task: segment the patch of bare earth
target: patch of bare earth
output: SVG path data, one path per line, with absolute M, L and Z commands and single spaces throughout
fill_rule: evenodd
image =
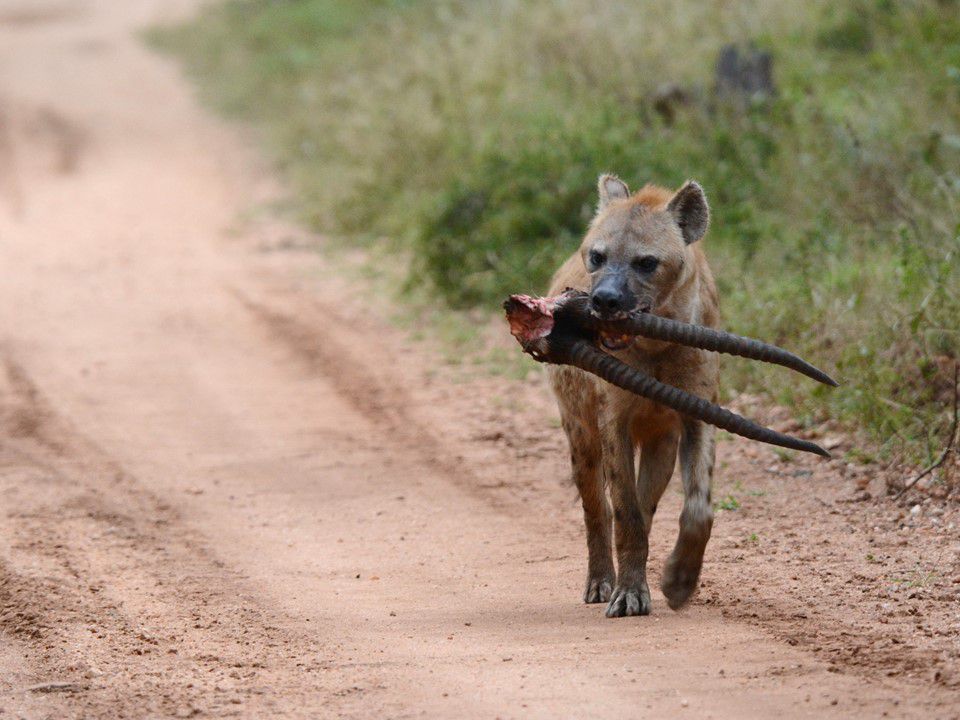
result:
M 0 559 L 0 628 L 29 660 L 29 666 L 0 681 L 0 692 L 10 706 L 28 713 L 40 695 L 52 716 L 72 715 L 78 707 L 83 717 L 192 716 L 202 714 L 229 714 L 241 704 L 252 714 L 280 712 L 290 708 L 320 710 L 325 692 L 322 656 L 314 640 L 289 629 L 275 613 L 264 613 L 237 572 L 229 569 L 211 553 L 202 536 L 184 525 L 173 507 L 142 487 L 137 480 L 53 412 L 24 370 L 7 358 L 0 374 L 0 433 L 6 438 L 0 451 L 0 496 L 6 510 L 0 522 L 5 551 Z M 294 690 L 283 677 L 288 646 L 297 646 L 301 675 Z
M 827 662 L 830 672 L 847 672 L 872 677 L 901 677 L 957 691 L 960 681 L 960 506 L 922 492 L 907 493 L 896 503 L 886 490 L 893 472 L 909 478 L 910 468 L 894 470 L 844 459 L 852 440 L 834 431 L 825 434 L 835 458 L 828 461 L 794 452 L 786 452 L 722 433 L 713 494 L 717 515 L 697 603 L 720 607 L 725 618 L 757 624 L 792 645 L 806 648 Z M 569 480 L 565 445 L 542 373 L 532 369 L 525 384 L 475 378 L 461 387 L 464 397 L 492 397 L 494 403 L 463 410 L 474 426 L 464 436 L 493 447 L 526 475 Z M 785 431 L 799 432 L 789 419 L 789 409 L 765 406 L 760 400 L 744 396 L 732 405 L 740 412 Z M 675 519 L 682 490 L 674 483 L 672 500 L 661 514 L 660 559 L 666 556 L 674 527 L 663 528 L 663 514 Z M 522 488 L 511 488 L 523 502 L 534 504 L 547 489 L 533 481 Z M 486 453 L 478 452 L 471 464 L 483 463 Z
M 236 224 L 276 189 L 237 134 L 200 111 L 173 66 L 147 53 L 135 36 L 144 25 L 196 6 L 187 0 L 0 2 L 0 265 L 7 269 L 0 293 L 0 702 L 4 715 L 31 717 L 632 717 L 957 717 L 958 521 L 955 508 L 920 501 L 918 511 L 886 501 L 871 468 L 788 456 L 739 440 L 721 442 L 715 498 L 720 507 L 698 598 L 677 614 L 655 593 L 651 617 L 613 620 L 580 601 L 586 564 L 583 531 L 556 412 L 538 368 L 522 383 L 494 377 L 466 362 L 445 366 L 430 343 L 416 344 L 376 313 L 368 288 L 347 279 L 338 262 L 305 250 L 316 241 L 268 217 Z M 680 497 L 671 491 L 658 514 L 651 542 L 651 586 L 676 535 Z M 517 353 L 504 327 L 494 341 Z

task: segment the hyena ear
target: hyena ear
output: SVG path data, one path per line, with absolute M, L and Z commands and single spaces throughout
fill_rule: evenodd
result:
M 604 174 L 599 177 L 598 184 L 599 199 L 598 206 L 598 211 L 603 209 L 611 200 L 620 199 L 626 199 L 630 194 L 627 186 L 624 182 L 614 175 L 610 174 Z
M 679 226 L 686 244 L 691 244 L 701 239 L 706 232 L 709 222 L 709 208 L 705 194 L 701 186 L 697 182 L 689 180 L 681 187 L 670 201 L 667 208 Z

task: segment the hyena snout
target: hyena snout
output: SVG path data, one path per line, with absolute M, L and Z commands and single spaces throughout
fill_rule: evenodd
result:
M 624 281 L 615 275 L 608 275 L 598 281 L 590 292 L 590 303 L 592 312 L 601 318 L 612 318 L 633 311 L 637 305 L 637 298 Z

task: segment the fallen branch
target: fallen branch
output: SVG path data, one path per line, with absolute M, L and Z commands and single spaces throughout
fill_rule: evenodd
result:
M 920 480 L 929 475 L 943 464 L 954 451 L 957 438 L 958 420 L 960 420 L 960 360 L 955 361 L 954 386 L 953 418 L 947 445 L 937 460 L 926 468 L 898 491 L 893 499 L 897 500 L 917 484 Z

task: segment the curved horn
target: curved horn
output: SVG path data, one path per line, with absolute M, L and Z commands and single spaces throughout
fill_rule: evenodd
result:
M 712 328 L 685 323 L 647 313 L 633 315 L 617 324 L 626 330 L 628 334 L 635 334 L 654 339 L 664 340 L 678 344 L 714 351 L 780 365 L 796 371 L 829 386 L 836 387 L 839 385 L 833 378 L 798 356 L 786 350 L 755 339 L 721 331 Z
M 564 349 L 565 363 L 578 367 L 628 391 L 654 401 L 690 417 L 747 438 L 783 447 L 812 453 L 829 458 L 830 453 L 815 443 L 792 437 L 764 427 L 706 400 L 654 379 L 594 347 L 586 341 L 577 340 Z
M 604 321 L 594 317 L 584 303 L 582 312 L 590 327 L 599 330 L 607 330 L 614 334 L 637 335 L 644 337 L 780 365 L 796 371 L 829 386 L 837 387 L 838 383 L 825 373 L 791 352 L 758 340 L 702 326 L 685 323 L 647 313 L 634 313 L 620 320 Z

